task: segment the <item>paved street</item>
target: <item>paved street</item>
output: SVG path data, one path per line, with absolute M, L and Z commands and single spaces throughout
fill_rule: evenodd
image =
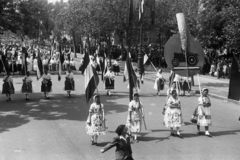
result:
M 57 75 L 52 75 L 53 83 L 53 89 L 50 100 L 45 100 L 40 92 L 41 81 L 36 81 L 34 76 L 33 88 L 35 93 L 30 96 L 30 101 L 25 101 L 25 96 L 19 92 L 22 85 L 21 78 L 14 78 L 14 84 L 16 92 L 12 97 L 13 101 L 7 103 L 5 95 L 0 96 L 0 160 L 26 160 L 30 159 L 35 160 L 109 160 L 114 159 L 115 148 L 108 151 L 104 154 L 100 153 L 100 148 L 109 143 L 116 134 L 114 132 L 118 124 L 125 124 L 127 116 L 128 102 L 129 102 L 128 95 L 127 82 L 123 83 L 123 79 L 122 75 L 116 77 L 116 82 L 115 89 L 112 97 L 107 96 L 102 82 L 100 82 L 98 89 L 101 96 L 101 101 L 104 105 L 105 109 L 108 129 L 107 135 L 98 137 L 99 146 L 92 146 L 90 143 L 90 136 L 87 135 L 85 129 L 85 122 L 88 114 L 89 104 L 86 104 L 84 92 L 84 76 L 79 74 L 75 75 L 76 91 L 73 92 L 72 98 L 67 98 L 66 93 L 63 89 L 64 79 L 64 75 L 62 75 L 62 81 L 57 81 Z M 209 128 L 213 138 L 197 135 L 196 130 L 196 126 L 188 122 L 194 109 L 197 105 L 197 96 L 181 97 L 182 111 L 185 124 L 181 129 L 181 133 L 184 139 L 169 136 L 169 129 L 163 125 L 163 116 L 161 113 L 165 102 L 166 96 L 156 96 L 156 92 L 153 88 L 153 81 L 145 81 L 143 86 L 141 86 L 141 95 L 140 97 L 145 109 L 146 121 L 148 129 L 140 133 L 139 143 L 133 142 L 132 147 L 134 159 L 139 160 L 168 159 L 178 159 L 183 160 L 190 159 L 237 160 L 240 158 L 239 150 L 240 148 L 240 131 L 238 118 L 240 114 L 240 109 L 239 104 L 230 103 L 224 100 L 212 98 L 212 110 L 213 126 Z M 0 78 L 0 85 L 2 85 L 2 78 Z M 166 93 L 165 89 L 162 93 Z

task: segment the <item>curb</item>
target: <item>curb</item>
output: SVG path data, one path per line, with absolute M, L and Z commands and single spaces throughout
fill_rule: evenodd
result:
M 210 93 L 208 95 L 213 98 L 220 99 L 220 100 L 224 100 L 224 102 L 229 102 L 237 104 L 240 104 L 240 101 L 235 100 L 231 99 L 229 99 L 226 97 L 225 97 L 218 95 Z M 190 94 L 198 97 L 199 95 L 199 90 L 195 90 L 195 92 L 193 89 L 193 93 Z M 156 80 L 148 77 L 144 77 L 145 80 L 154 82 Z

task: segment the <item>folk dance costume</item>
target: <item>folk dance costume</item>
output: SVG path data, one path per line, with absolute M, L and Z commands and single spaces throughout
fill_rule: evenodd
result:
M 30 100 L 29 99 L 28 95 L 33 92 L 32 87 L 32 81 L 30 75 L 29 77 L 29 73 L 28 71 L 28 75 L 23 78 L 23 80 L 22 91 L 21 89 L 22 93 L 26 94 L 26 100 Z
M 170 92 L 169 98 L 167 100 L 164 110 L 164 125 L 171 128 L 171 135 L 173 136 L 177 136 L 181 138 L 182 138 L 180 134 L 179 129 L 182 125 L 183 124 L 183 120 L 182 116 L 180 100 L 177 96 L 177 93 L 175 89 L 171 89 Z M 174 126 L 177 130 L 177 131 L 176 135 L 173 131 Z
M 73 57 L 70 62 L 70 69 L 76 71 L 75 63 L 73 59 Z
M 160 95 L 160 91 L 164 89 L 164 84 L 165 80 L 162 75 L 162 70 L 160 69 L 156 75 L 157 76 L 156 80 L 155 78 L 154 89 L 157 90 L 157 95 Z
M 42 77 L 43 77 L 43 79 L 41 87 L 41 92 L 44 92 L 45 98 L 49 99 L 49 92 L 53 91 L 52 90 L 52 84 L 51 77 L 49 73 L 45 72 Z
M 7 100 L 8 101 L 12 100 L 11 99 L 11 94 L 14 94 L 14 89 L 15 91 L 13 84 L 12 76 L 10 76 L 10 71 L 9 73 L 8 71 L 7 76 L 6 75 L 3 79 L 4 84 L 3 82 L 2 93 L 2 94 L 6 94 Z
M 200 126 L 204 126 L 205 128 L 205 135 L 211 137 L 212 137 L 209 132 L 209 126 L 211 126 L 212 125 L 211 114 L 210 110 L 211 102 L 210 98 L 208 96 L 208 89 L 204 88 L 202 90 L 202 95 L 198 100 L 199 104 L 197 108 L 196 108 L 190 121 L 193 122 L 194 117 L 197 117 L 194 119 L 198 120 L 196 122 L 197 124 L 198 134 L 202 134 L 200 132 Z
M 67 91 L 68 95 L 69 99 L 71 95 L 70 96 L 71 91 L 74 91 L 75 89 L 74 75 L 73 74 L 70 70 L 69 72 L 67 72 L 65 83 L 65 85 L 64 90 Z
M 97 145 L 97 139 L 99 135 L 105 135 L 106 133 L 105 116 L 104 111 L 104 107 L 102 103 L 100 103 L 100 96 L 98 95 L 96 95 L 93 97 L 94 101 L 91 105 L 89 111 L 89 115 L 86 124 L 86 128 L 87 134 L 91 136 L 91 139 L 92 145 Z
M 110 90 L 113 89 L 114 89 L 114 76 L 115 78 L 113 71 L 112 73 L 112 68 L 109 68 L 105 75 L 104 74 L 105 88 L 107 91 L 107 95 L 111 96 Z
M 129 103 L 128 114 L 126 125 L 130 133 L 138 133 L 141 132 L 142 126 L 142 118 L 144 118 L 144 113 L 143 106 L 140 100 L 139 99 L 139 95 L 138 93 L 134 93 L 133 98 L 133 100 Z M 135 134 L 134 139 L 137 140 L 137 135 Z
M 115 75 L 118 75 L 120 71 L 120 69 L 119 64 L 117 60 L 115 60 L 113 64 L 113 71 Z

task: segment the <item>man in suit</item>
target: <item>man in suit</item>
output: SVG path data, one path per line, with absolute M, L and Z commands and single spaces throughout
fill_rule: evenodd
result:
M 115 159 L 118 160 L 133 160 L 132 155 L 132 151 L 130 143 L 130 138 L 127 134 L 128 129 L 124 126 L 126 125 L 119 125 L 116 130 L 115 132 L 119 135 L 118 136 L 114 138 L 112 142 L 108 143 L 105 147 L 100 150 L 103 153 L 115 146 L 116 148 L 115 155 Z

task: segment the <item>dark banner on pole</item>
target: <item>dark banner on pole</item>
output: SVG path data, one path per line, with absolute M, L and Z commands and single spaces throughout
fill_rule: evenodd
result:
M 238 100 L 236 101 L 240 100 L 240 82 L 239 84 L 240 80 L 240 66 L 239 62 L 240 63 L 234 55 L 233 54 L 233 58 L 232 62 L 230 79 L 229 92 L 228 97 L 229 99 Z

